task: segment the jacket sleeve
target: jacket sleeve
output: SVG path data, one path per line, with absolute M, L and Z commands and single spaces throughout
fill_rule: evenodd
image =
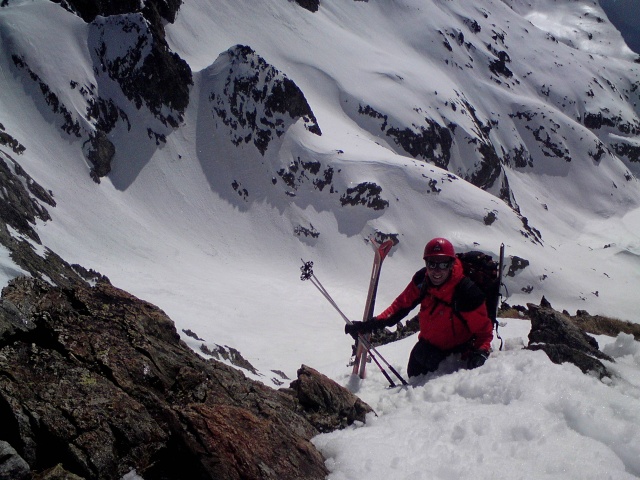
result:
M 422 283 L 424 282 L 426 269 L 422 269 L 414 275 L 411 281 L 400 295 L 393 301 L 391 305 L 376 317 L 379 320 L 384 321 L 389 326 L 394 325 L 405 317 L 417 306 L 420 301 Z
M 473 310 L 459 313 L 464 317 L 471 332 L 474 336 L 473 344 L 473 348 L 479 350 L 483 350 L 487 352 L 491 351 L 491 342 L 493 338 L 493 324 L 490 318 L 488 317 L 486 305 L 483 302 L 480 306 Z

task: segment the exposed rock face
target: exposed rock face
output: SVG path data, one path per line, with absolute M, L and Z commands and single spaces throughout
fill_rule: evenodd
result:
M 548 355 L 552 362 L 559 364 L 567 362 L 575 363 L 584 373 L 593 372 L 600 378 L 611 375 L 600 360 L 615 361 L 600 351 L 597 342 L 578 327 L 565 315 L 555 310 L 543 299 L 540 306 L 528 304 L 528 312 L 531 319 L 531 330 L 529 334 L 529 344 L 527 348 L 533 350 L 542 350 Z
M 356 421 L 364 422 L 366 414 L 374 411 L 369 406 L 352 393 L 338 385 L 327 377 L 310 367 L 303 365 L 298 371 L 298 379 L 292 383 L 291 387 L 304 410 L 306 418 L 321 432 L 327 432 L 346 427 Z
M 15 271 L 15 275 L 27 273 L 36 278 L 41 278 L 60 286 L 70 286 L 78 282 L 82 283 L 88 280 L 100 279 L 104 281 L 109 281 L 96 272 L 89 271 L 78 265 L 71 266 L 51 250 L 42 246 L 40 238 L 34 228 L 37 221 L 49 221 L 51 217 L 47 209 L 56 205 L 52 192 L 46 190 L 28 175 L 13 156 L 0 149 L 0 190 L 5 193 L 0 196 L 0 245 L 4 246 L 11 254 L 11 259 L 23 271 Z
M 55 2 L 89 23 L 88 45 L 92 60 L 94 77 L 90 81 L 71 78 L 67 91 L 61 91 L 59 86 L 49 86 L 47 75 L 30 66 L 29 52 L 11 52 L 16 73 L 22 76 L 24 82 L 37 87 L 34 91 L 34 100 L 49 109 L 57 126 L 70 136 L 81 140 L 86 145 L 85 154 L 93 166 L 90 173 L 95 182 L 110 172 L 112 159 L 118 146 L 112 143 L 109 135 L 120 123 L 128 132 L 132 128 L 126 109 L 130 114 L 132 105 L 139 111 L 143 106 L 153 115 L 147 128 L 148 136 L 158 145 L 166 140 L 166 133 L 179 126 L 189 102 L 189 90 L 193 82 L 191 69 L 186 62 L 170 50 L 165 38 L 164 23 L 174 22 L 181 0 L 134 1 L 62 0 Z M 121 90 L 131 105 L 113 103 L 113 98 L 102 98 L 99 91 Z M 84 113 L 68 103 L 67 97 L 75 98 L 79 105 L 85 102 L 87 107 Z M 6 134 L 0 132 L 0 143 L 7 144 Z M 11 142 L 12 148 L 20 147 Z
M 5 441 L 0 441 L 0 479 L 23 480 L 29 479 L 31 475 L 29 465 L 22 459 L 11 445 Z
M 119 479 L 134 468 L 146 479 L 323 479 L 327 473 L 323 459 L 308 439 L 319 432 L 361 418 L 369 408 L 305 366 L 297 383 L 297 398 L 288 391 L 277 391 L 247 379 L 242 373 L 219 362 L 204 360 L 181 342 L 172 321 L 159 309 L 103 282 L 94 287 L 58 288 L 37 280 L 19 276 L 3 289 L 0 305 L 0 421 L 5 450 L 16 449 L 9 457 L 12 467 L 0 458 L 0 468 L 20 468 L 23 459 L 32 471 L 42 471 L 60 464 L 70 473 L 84 478 Z M 309 422 L 319 407 L 336 412 L 334 416 Z M 314 410 L 310 417 L 304 409 Z
M 139 109 L 144 106 L 165 125 L 177 128 L 189 101 L 189 88 L 192 84 L 192 73 L 187 63 L 169 49 L 164 38 L 164 30 L 161 24 L 154 26 L 143 13 L 130 13 L 132 14 L 96 18 L 91 24 L 90 40 L 96 45 L 92 54 L 98 82 L 107 80 L 99 78 L 104 74 L 117 83 L 126 97 Z
M 233 144 L 237 146 L 244 143 L 253 143 L 263 156 L 271 141 L 283 134 L 289 126 L 299 119 L 303 118 L 305 129 L 317 135 L 321 135 L 321 130 L 311 109 L 303 93 L 297 85 L 248 46 L 236 45 L 222 54 L 211 67 L 213 89 L 208 99 L 211 105 L 212 117 L 228 128 L 228 134 Z
M 312 12 L 316 12 L 319 8 L 320 0 L 295 0 L 296 3 L 302 7 Z
M 363 205 L 374 210 L 383 210 L 389 206 L 389 202 L 381 197 L 382 188 L 378 185 L 372 182 L 364 182 L 353 187 L 347 188 L 346 193 L 341 196 L 340 201 L 343 206 L 348 205 Z
M 111 170 L 111 162 L 115 153 L 115 147 L 113 144 L 102 131 L 97 131 L 95 135 L 91 136 L 90 141 L 91 147 L 87 154 L 87 158 L 93 165 L 91 172 L 91 177 L 98 183 L 100 183 L 99 178 L 107 175 Z
M 429 118 L 424 119 L 424 125 L 409 127 L 394 124 L 387 114 L 378 111 L 369 105 L 359 105 L 357 114 L 370 117 L 380 123 L 380 130 L 393 139 L 396 144 L 412 156 L 428 161 L 446 170 L 451 159 L 451 150 L 453 143 L 453 137 L 449 128 L 441 126 L 435 121 Z
M 40 239 L 33 227 L 37 219 L 44 221 L 50 220 L 50 215 L 42 203 L 52 206 L 56 205 L 52 195 L 46 191 L 29 176 L 11 156 L 0 150 L 0 186 L 5 194 L 0 195 L 0 222 L 14 229 L 22 235 L 40 244 Z M 29 188 L 25 188 L 24 184 L 28 184 Z

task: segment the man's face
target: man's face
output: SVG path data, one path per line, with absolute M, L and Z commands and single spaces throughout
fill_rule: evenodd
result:
M 450 275 L 453 263 L 451 259 L 447 257 L 432 257 L 426 259 L 427 273 L 429 279 L 434 286 L 439 286 L 446 282 Z

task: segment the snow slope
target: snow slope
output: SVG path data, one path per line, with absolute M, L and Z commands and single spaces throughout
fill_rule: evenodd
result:
M 363 479 L 498 479 L 630 479 L 640 477 L 640 443 L 638 410 L 640 349 L 633 337 L 623 334 L 614 341 L 609 338 L 598 338 L 601 348 L 616 359 L 616 364 L 608 365 L 621 375 L 608 384 L 582 374 L 575 366 L 551 364 L 543 352 L 520 351 L 519 341 L 526 341 L 530 323 L 522 320 L 509 320 L 501 330 L 507 344 L 505 351 L 495 352 L 481 369 L 453 371 L 458 365 L 452 360 L 438 372 L 418 379 L 410 387 L 385 390 L 386 380 L 374 369 L 357 394 L 372 406 L 377 414 L 369 414 L 366 424 L 315 437 L 314 443 L 326 457 L 330 480 Z M 402 344 L 380 350 L 388 360 L 401 362 L 415 339 L 406 339 Z M 337 377 L 349 382 L 345 373 Z

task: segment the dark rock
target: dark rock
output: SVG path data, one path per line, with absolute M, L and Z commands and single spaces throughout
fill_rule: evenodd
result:
M 484 217 L 484 221 L 485 225 L 489 226 L 493 224 L 497 219 L 497 215 L 495 211 L 490 211 L 492 212 L 488 212 L 486 216 Z
M 182 331 L 188 336 L 195 339 L 199 341 L 204 341 L 204 339 L 200 338 L 197 334 L 190 329 L 183 329 Z
M 389 202 L 381 197 L 382 188 L 378 185 L 372 182 L 364 182 L 353 187 L 347 188 L 346 193 L 340 197 L 340 202 L 342 206 L 349 205 L 354 206 L 361 205 L 374 210 L 383 210 L 389 206 Z
M 117 15 L 129 13 L 143 12 L 149 20 L 153 20 L 156 16 L 164 19 L 170 23 L 174 23 L 178 10 L 182 3 L 182 0 L 149 0 L 144 2 L 140 2 L 136 0 L 51 0 L 55 3 L 58 3 L 69 11 L 81 17 L 84 21 L 88 23 L 92 21 L 99 15 L 104 16 Z
M 540 306 L 546 308 L 552 308 L 552 307 L 549 301 L 543 296 L 540 302 Z
M 144 106 L 165 125 L 173 128 L 177 127 L 189 102 L 189 88 L 193 84 L 192 73 L 187 63 L 176 54 L 170 51 L 164 39 L 163 27 L 153 28 L 153 23 L 148 23 L 145 14 L 135 13 L 130 15 L 114 17 L 98 17 L 91 24 L 91 31 L 98 46 L 92 53 L 93 61 L 98 75 L 106 74 L 109 78 L 117 82 L 125 96 L 139 109 Z M 127 42 L 129 48 L 123 49 L 122 42 Z M 122 33 L 115 36 L 114 32 Z
M 70 286 L 77 282 L 82 283 L 89 280 L 98 279 L 109 281 L 98 273 L 85 269 L 78 265 L 72 266 L 50 250 L 41 246 L 41 240 L 35 230 L 36 221 L 49 221 L 51 217 L 45 205 L 55 207 L 56 203 L 51 192 L 46 190 L 29 176 L 15 159 L 4 152 L 0 150 L 0 190 L 5 193 L 0 196 L 0 242 L 10 253 L 11 259 L 17 266 L 15 276 L 26 272 L 36 278 L 42 278 L 59 286 Z
M 3 289 L 0 310 L 0 421 L 3 438 L 34 471 L 41 472 L 61 464 L 71 474 L 86 478 L 117 479 L 134 469 L 146 480 L 211 479 L 322 479 L 328 474 L 322 457 L 309 440 L 320 431 L 300 413 L 302 409 L 296 397 L 247 379 L 241 372 L 216 361 L 203 359 L 181 341 L 172 321 L 158 308 L 104 282 L 92 287 L 82 285 L 62 289 L 31 278 L 18 277 Z
M 29 466 L 8 442 L 0 440 L 0 480 L 24 480 L 31 479 L 31 472 Z
M 327 377 L 310 367 L 303 365 L 297 372 L 298 377 L 290 386 L 299 402 L 307 419 L 321 432 L 327 432 L 346 427 L 356 421 L 365 422 L 365 415 L 373 411 L 370 406 L 356 396 Z
M 45 207 L 39 201 L 55 206 L 52 196 L 48 194 L 35 182 L 26 173 L 13 158 L 0 151 L 0 187 L 4 193 L 0 198 L 0 222 L 10 226 L 18 232 L 36 242 L 40 243 L 39 237 L 33 228 L 37 219 L 47 222 L 51 218 Z M 32 186 L 28 189 L 24 187 L 25 183 Z M 38 197 L 34 198 L 34 191 L 38 193 Z
M 115 1 L 105 0 L 51 0 L 58 3 L 69 11 L 81 17 L 84 21 L 88 23 L 92 21 L 99 15 L 105 16 L 122 14 L 137 11 L 141 4 L 135 0 L 119 0 Z
M 617 142 L 610 145 L 618 155 L 625 157 L 629 159 L 629 161 L 637 163 L 640 162 L 640 146 L 632 144 L 628 142 Z
M 320 0 L 294 0 L 298 5 L 310 11 L 310 12 L 314 12 L 318 11 L 320 3 Z
M 8 133 L 5 130 L 4 126 L 0 122 L 0 145 L 7 146 L 12 149 L 14 153 L 19 155 L 23 153 L 26 149 L 22 144 Z
M 248 360 L 246 360 L 238 350 L 232 347 L 216 345 L 213 349 L 204 344 L 202 344 L 199 349 L 204 353 L 213 357 L 217 360 L 224 360 L 233 365 L 248 371 L 254 374 L 258 374 L 259 373 Z
M 369 105 L 358 105 L 358 115 L 370 117 L 379 123 L 380 130 L 393 140 L 399 147 L 413 157 L 422 159 L 448 171 L 451 166 L 452 151 L 455 145 L 472 145 L 479 160 L 474 166 L 463 171 L 450 169 L 466 180 L 484 190 L 490 189 L 501 176 L 503 172 L 502 161 L 490 136 L 491 131 L 498 123 L 490 119 L 483 120 L 478 114 L 475 107 L 462 95 L 458 93 L 459 101 L 451 102 L 451 106 L 455 111 L 459 108 L 472 119 L 474 127 L 471 132 L 461 128 L 453 122 L 449 122 L 445 125 L 441 125 L 442 119 L 426 117 L 418 124 L 414 124 L 410 126 L 398 124 L 398 121 L 386 113 L 378 111 Z
M 315 238 L 319 238 L 320 234 L 311 223 L 308 228 L 299 224 L 294 227 L 293 233 L 298 237 Z
M 322 164 L 317 161 L 305 161 L 298 157 L 291 161 L 287 168 L 280 168 L 277 173 L 286 185 L 293 191 L 297 191 L 300 186 L 307 182 L 311 182 L 316 190 L 322 191 L 327 186 L 333 189 L 332 180 L 333 182 L 334 171 L 332 167 L 322 168 Z
M 426 161 L 432 162 L 443 169 L 447 169 L 451 156 L 451 151 L 453 144 L 453 139 L 450 129 L 442 126 L 435 120 L 428 118 L 424 118 L 424 125 L 416 125 L 409 127 L 392 124 L 388 115 L 379 112 L 369 105 L 359 105 L 358 114 L 370 117 L 380 122 L 380 129 L 405 151 L 415 158 L 421 158 Z
M 473 122 L 476 127 L 474 134 L 468 141 L 476 146 L 478 153 L 482 160 L 478 168 L 473 171 L 469 171 L 464 175 L 466 180 L 484 190 L 490 189 L 501 175 L 502 171 L 501 160 L 491 139 L 489 132 L 498 124 L 489 119 L 482 120 L 475 107 L 466 98 L 462 97 L 459 100 L 462 111 L 466 111 L 473 120 Z M 461 138 L 458 134 L 456 141 L 460 142 Z
M 512 61 L 506 51 L 500 51 L 496 53 L 497 58 L 490 62 L 489 68 L 495 75 L 502 76 L 509 78 L 513 77 L 513 72 L 506 65 Z
M 213 76 L 213 90 L 209 95 L 213 118 L 221 122 L 228 130 L 232 143 L 237 146 L 243 143 L 253 143 L 263 156 L 272 140 L 282 136 L 289 127 L 299 119 L 303 119 L 305 128 L 312 133 L 321 136 L 321 130 L 311 109 L 302 91 L 294 82 L 246 45 L 236 45 L 220 55 L 214 64 L 214 71 L 221 72 Z
M 531 330 L 529 334 L 529 344 L 527 348 L 531 350 L 544 350 L 553 363 L 559 363 L 571 362 L 580 368 L 584 373 L 593 372 L 600 378 L 611 375 L 599 359 L 613 362 L 614 360 L 599 350 L 597 341 L 580 329 L 563 314 L 551 308 L 546 300 L 544 305 L 527 304 L 529 316 L 531 320 Z
M 506 275 L 510 277 L 514 277 L 518 271 L 523 270 L 529 266 L 529 261 L 525 259 L 521 258 L 517 256 L 512 256 L 510 265 L 508 271 Z
M 37 91 L 39 91 L 42 99 L 48 107 L 56 119 L 56 123 L 63 131 L 69 135 L 78 138 L 82 136 L 83 129 L 80 123 L 73 113 L 73 110 L 68 109 L 63 103 L 58 96 L 40 76 L 30 68 L 23 56 L 15 54 L 12 54 L 11 58 L 15 67 L 24 72 L 24 81 L 29 82 L 37 86 Z
M 91 176 L 96 183 L 100 183 L 100 177 L 106 176 L 111 170 L 111 162 L 115 154 L 115 147 L 113 144 L 102 131 L 96 131 L 96 133 L 90 136 L 90 148 L 87 154 L 87 159 L 93 164 L 93 168 L 91 170 Z

